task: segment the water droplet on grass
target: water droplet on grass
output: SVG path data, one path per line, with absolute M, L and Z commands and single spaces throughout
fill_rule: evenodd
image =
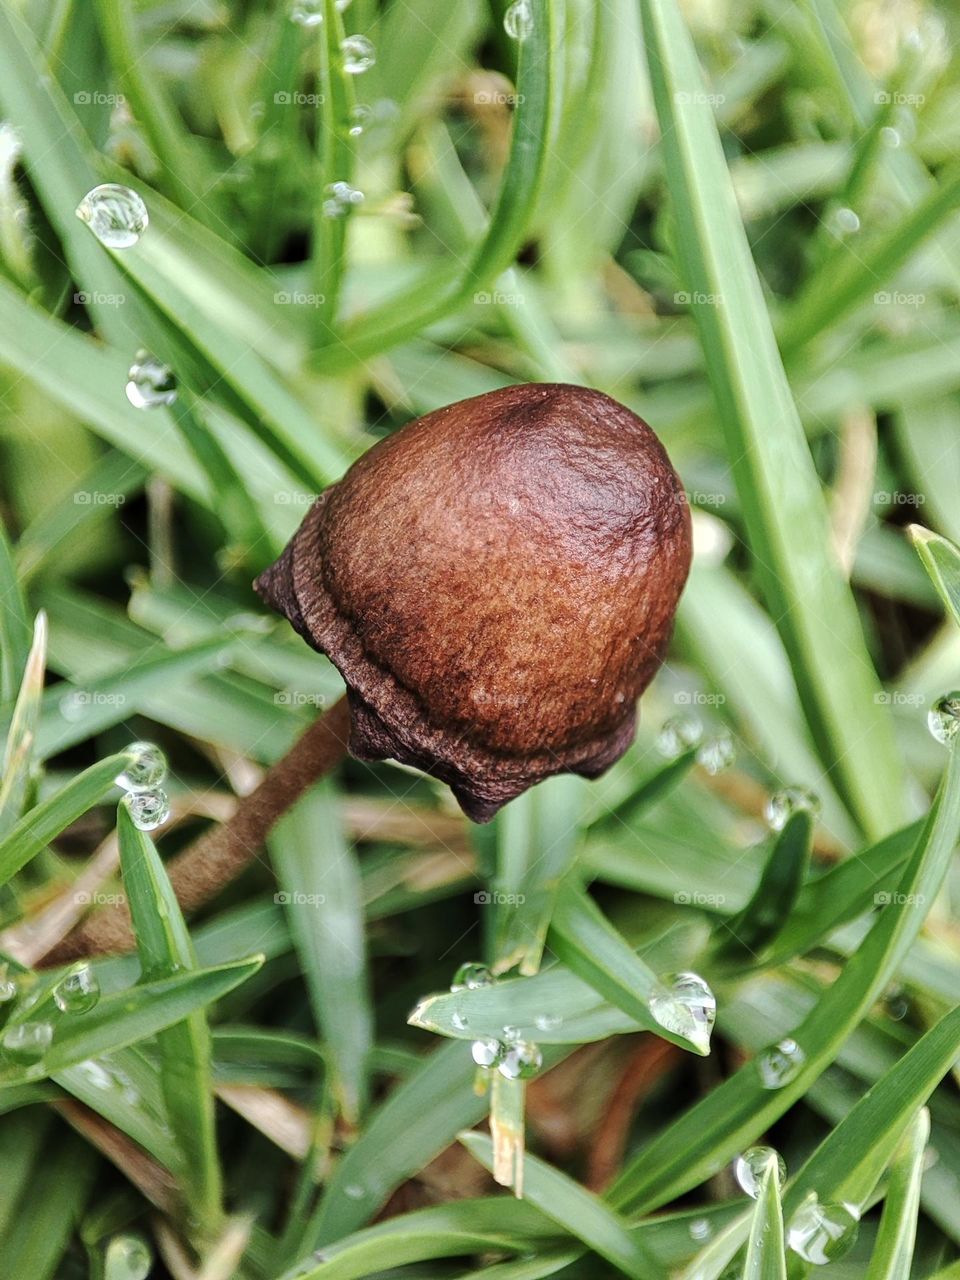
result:
M 700 743 L 703 735 L 703 725 L 697 717 L 689 715 L 681 715 L 668 718 L 662 726 L 656 742 L 657 750 L 668 759 L 675 759 L 689 749 Z
M 76 209 L 77 216 L 88 225 L 93 233 L 104 246 L 115 249 L 127 248 L 137 243 L 149 225 L 149 215 L 145 204 L 139 194 L 129 188 L 119 184 L 108 183 L 97 186 L 85 195 Z
M 805 811 L 810 813 L 815 820 L 820 813 L 820 802 L 815 793 L 805 787 L 791 786 L 777 790 L 768 798 L 764 811 L 764 817 L 771 829 L 778 832 L 783 830 L 791 816 L 796 812 Z
M 504 1056 L 507 1047 L 496 1039 L 491 1037 L 475 1040 L 470 1047 L 473 1060 L 479 1067 L 490 1068 L 497 1066 Z
M 176 379 L 170 367 L 145 350 L 139 350 L 136 355 L 129 369 L 125 391 L 128 401 L 137 409 L 149 409 L 169 406 L 177 399 L 177 388 Z
M 147 790 L 127 793 L 121 802 L 127 806 L 135 826 L 140 830 L 151 831 L 162 825 L 170 817 L 170 806 L 166 793 L 158 788 Z
M 814 1193 L 800 1208 L 788 1224 L 787 1239 L 788 1246 L 805 1261 L 814 1265 L 825 1265 L 837 1260 L 846 1254 L 856 1241 L 859 1229 L 859 1215 L 852 1205 L 840 1204 L 820 1204 Z
M 144 1239 L 137 1235 L 125 1234 L 113 1237 L 107 1246 L 105 1261 L 105 1275 L 111 1280 L 146 1280 L 150 1273 L 153 1262 L 153 1254 Z
M 929 731 L 938 743 L 945 745 L 951 745 L 960 731 L 960 691 L 954 691 L 939 698 L 929 711 L 927 719 Z
M 511 38 L 522 42 L 532 34 L 534 27 L 534 20 L 533 13 L 529 0 L 514 0 L 505 11 L 503 22 L 505 31 Z
M 466 990 L 472 990 L 493 985 L 494 979 L 488 968 L 480 963 L 470 962 L 462 965 L 457 969 L 450 987 L 451 992 Z
M 661 975 L 659 989 L 650 997 L 650 1010 L 658 1024 L 665 1029 L 690 1041 L 704 1055 L 709 1052 L 710 1039 L 716 1016 L 716 1000 L 709 986 L 701 976 L 691 972 Z
M 87 964 L 80 964 L 67 973 L 54 988 L 53 995 L 57 1007 L 64 1013 L 80 1014 L 90 1011 L 98 1002 L 101 994 L 99 982 L 91 966 Z
M 325 186 L 322 208 L 323 216 L 329 218 L 338 218 L 346 216 L 351 207 L 357 206 L 363 202 L 364 196 L 363 192 L 353 187 L 347 182 L 339 181 Z
M 691 1221 L 689 1225 L 689 1232 L 690 1236 L 694 1241 L 701 1242 L 709 1240 L 713 1233 L 713 1229 L 711 1224 L 707 1218 L 698 1218 Z
M 516 1038 L 506 1045 L 502 1058 L 497 1062 L 497 1069 L 504 1078 L 514 1080 L 519 1079 L 523 1080 L 531 1078 L 537 1074 L 542 1066 L 543 1060 L 541 1051 L 535 1043 Z
M 736 759 L 736 747 L 732 735 L 726 731 L 716 737 L 702 744 L 699 749 L 696 756 L 697 762 L 709 775 L 716 776 L 734 764 Z
M 324 0 L 296 0 L 290 11 L 290 17 L 293 22 L 301 26 L 307 27 L 318 26 L 323 22 L 324 14 Z
M 791 1082 L 803 1067 L 805 1060 L 805 1054 L 796 1041 L 788 1037 L 760 1053 L 755 1059 L 762 1086 L 768 1089 L 777 1089 Z
M 0 1045 L 7 1056 L 21 1062 L 34 1062 L 40 1060 L 52 1041 L 53 1035 L 53 1025 L 45 1021 L 19 1023 L 5 1028 L 0 1039 Z
M 834 209 L 828 217 L 828 226 L 831 233 L 838 237 L 843 237 L 854 234 L 860 230 L 861 222 L 859 215 L 849 207 L 842 206 Z
M 749 1149 L 736 1159 L 734 1166 L 734 1173 L 737 1181 L 744 1192 L 754 1199 L 758 1198 L 761 1190 L 763 1177 L 769 1162 L 776 1160 L 778 1185 L 782 1189 L 786 1179 L 786 1166 L 782 1157 L 772 1148 L 765 1146 L 757 1146 Z
M 115 780 L 116 784 L 126 791 L 135 791 L 151 789 L 162 783 L 167 773 L 167 761 L 162 751 L 155 744 L 139 741 L 131 744 L 127 749 L 133 758 Z
M 346 73 L 353 75 L 358 75 L 372 68 L 376 62 L 376 53 L 372 43 L 366 36 L 356 34 L 347 37 L 341 44 L 341 51 L 343 58 L 343 68 Z

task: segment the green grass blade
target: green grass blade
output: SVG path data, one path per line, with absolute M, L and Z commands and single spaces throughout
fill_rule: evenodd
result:
M 699 65 L 675 0 L 641 0 L 647 57 L 662 137 L 663 158 L 677 232 L 677 250 L 688 290 L 706 301 L 694 307 L 706 364 L 722 423 L 756 568 L 770 612 L 777 620 L 795 671 L 801 696 L 826 764 L 834 765 L 841 788 L 864 831 L 879 837 L 902 820 L 904 800 L 901 773 L 887 711 L 875 701 L 879 686 L 866 651 L 853 600 L 829 549 L 823 496 L 781 362 L 756 271 L 736 208 L 729 176 Z
M 909 532 L 915 548 L 947 610 L 960 626 L 960 550 L 949 540 L 918 525 L 911 525 Z
M 709 1037 L 687 1037 L 660 1025 L 651 1007 L 651 999 L 662 989 L 658 977 L 635 952 L 583 889 L 571 879 L 561 887 L 556 903 L 550 933 L 550 948 L 568 968 L 640 1026 L 683 1048 L 704 1056 L 709 1053 Z
M 793 918 L 793 910 L 809 865 L 813 836 L 813 817 L 809 811 L 799 810 L 791 815 L 783 828 L 777 835 L 753 897 L 738 915 L 724 925 L 729 935 L 720 941 L 720 949 L 725 958 L 750 956 L 755 959 L 762 953 L 782 928 L 789 925 Z
M 926 911 L 938 892 L 960 832 L 960 752 L 949 751 L 946 771 L 915 851 L 901 879 L 895 899 L 885 906 L 857 953 L 847 963 L 840 976 L 824 994 L 792 1035 L 804 1056 L 798 1070 L 778 1088 L 765 1088 L 755 1060 L 751 1061 L 686 1112 L 631 1160 L 612 1191 L 612 1203 L 620 1209 L 646 1210 L 666 1202 L 699 1183 L 715 1169 L 764 1133 L 811 1085 L 836 1056 L 846 1037 L 856 1027 L 902 962 L 920 930 Z
M 0 843 L 0 884 L 5 883 L 66 828 L 100 801 L 115 784 L 115 779 L 132 759 L 126 752 L 120 752 L 96 763 L 77 775 L 59 791 L 26 813 L 7 836 Z
M 10 702 L 17 696 L 30 648 L 30 629 L 26 607 L 18 579 L 13 554 L 3 522 L 0 520 L 0 702 Z
M 46 614 L 41 610 L 35 621 L 33 642 L 26 663 L 22 681 L 7 735 L 0 778 L 0 839 L 6 836 L 21 816 L 29 782 L 31 765 L 33 760 L 35 735 L 46 666 L 47 628 Z
M 222 1181 L 216 1141 L 210 1034 L 203 1009 L 157 1034 L 161 1083 L 168 1118 L 182 1157 L 178 1171 L 190 1213 L 204 1234 L 214 1234 L 221 1218 Z M 136 938 L 143 979 L 150 982 L 197 969 L 193 946 L 173 889 L 151 838 L 134 825 L 125 801 L 118 807 L 117 826 L 122 876 Z
M 917 1226 L 923 1163 L 930 1132 L 930 1115 L 926 1108 L 921 1108 L 905 1133 L 892 1167 L 880 1227 L 865 1280 L 910 1280 Z
M 523 1187 L 525 1200 L 538 1209 L 562 1230 L 570 1232 L 624 1274 L 645 1280 L 656 1265 L 648 1251 L 627 1228 L 614 1211 L 563 1173 L 535 1157 L 527 1155 L 524 1159 Z M 493 1144 L 485 1134 L 469 1131 L 458 1134 L 459 1140 L 486 1169 L 492 1170 L 494 1162 Z
M 60 1133 L 31 1174 L 30 1182 L 22 1188 L 23 1196 L 17 1216 L 7 1235 L 0 1243 L 4 1272 L 7 1276 L 35 1280 L 53 1280 L 64 1273 L 62 1269 L 71 1235 L 95 1186 L 98 1160 L 90 1146 L 69 1134 Z
M 359 867 L 353 850 L 344 838 L 335 795 L 328 781 L 313 788 L 282 820 L 267 842 L 282 890 L 277 899 L 283 903 L 303 969 L 316 1022 L 327 1046 L 334 1074 L 336 1094 L 347 1117 L 356 1119 L 365 1105 L 372 1030 Z
M 785 1252 L 783 1220 L 780 1201 L 779 1178 L 776 1157 L 771 1157 L 763 1173 L 760 1192 L 754 1209 L 742 1280 L 786 1280 L 787 1273 Z

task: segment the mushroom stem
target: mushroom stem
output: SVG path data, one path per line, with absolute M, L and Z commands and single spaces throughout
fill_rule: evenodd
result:
M 287 753 L 270 769 L 255 790 L 241 800 L 231 819 L 208 830 L 166 865 L 172 886 L 183 911 L 188 914 L 212 899 L 256 858 L 272 828 L 314 781 L 328 773 L 346 756 L 350 717 L 346 696 L 342 698 L 304 732 Z M 130 951 L 135 943 L 127 907 L 123 904 L 96 911 L 44 956 L 44 965 L 54 965 L 97 954 Z

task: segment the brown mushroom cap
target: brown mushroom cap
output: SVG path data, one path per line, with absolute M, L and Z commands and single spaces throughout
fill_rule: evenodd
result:
M 660 442 L 643 420 L 603 393 L 569 385 L 525 384 L 461 401 L 416 420 L 372 448 L 317 500 L 283 554 L 254 584 L 312 646 L 328 655 L 346 680 L 351 708 L 350 752 L 363 759 L 395 758 L 448 781 L 467 816 L 485 822 L 505 803 L 544 777 L 567 771 L 595 778 L 624 753 L 635 735 L 636 701 L 662 662 L 691 558 L 690 517 L 683 490 Z

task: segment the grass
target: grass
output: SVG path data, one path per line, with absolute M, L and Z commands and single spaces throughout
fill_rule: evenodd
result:
M 960 940 L 957 929 L 960 754 L 928 732 L 927 711 L 960 684 L 960 373 L 956 17 L 948 5 L 749 0 L 722 13 L 699 0 L 530 0 L 527 39 L 507 37 L 502 2 L 325 0 L 319 25 L 294 24 L 285 5 L 199 0 L 0 0 L 0 902 L 0 1274 L 39 1280 L 293 1280 L 581 1277 L 944 1280 L 960 1276 Z M 309 502 L 373 442 L 417 414 L 515 381 L 579 382 L 606 390 L 647 418 L 671 452 L 695 512 L 697 554 L 668 661 L 644 699 L 636 745 L 598 782 L 555 778 L 509 805 L 488 828 L 470 827 L 439 784 L 395 766 L 348 761 L 288 813 L 242 878 L 185 921 L 164 864 L 234 803 L 343 689 L 337 672 L 259 605 L 249 585 L 296 529 Z M 157 742 L 169 758 L 170 818 L 151 834 L 135 826 L 116 783 L 136 740 Z M 92 906 L 128 905 L 138 952 L 52 968 L 43 959 Z M 104 248 L 73 211 L 100 182 L 124 182 L 145 199 L 151 224 L 132 248 Z M 492 1134 L 468 1043 L 510 1025 L 541 1048 L 544 1068 L 526 1083 L 496 1077 Z M 128 369 L 144 347 L 176 371 L 175 405 L 139 411 L 123 395 Z M 695 973 L 711 986 L 718 1010 L 709 1053 L 690 1007 L 663 1006 L 663 975 Z M 801 1237 L 813 1195 L 830 1220 L 859 1219 L 819 1265 Z M 772 832 L 764 808 L 784 786 L 815 794 Z M 351 75 L 339 46 L 356 33 L 373 41 L 376 65 Z M 756 1200 L 733 1177 L 736 1156 L 759 1145 L 784 1157 L 756 1157 Z M 469 960 L 489 964 L 498 981 L 451 994 L 454 971 Z M 337 182 L 364 193 L 335 219 L 323 211 Z M 490 1170 L 522 1169 L 523 1199 L 498 1190 Z M 724 734 L 736 741 L 735 763 L 713 770 Z

